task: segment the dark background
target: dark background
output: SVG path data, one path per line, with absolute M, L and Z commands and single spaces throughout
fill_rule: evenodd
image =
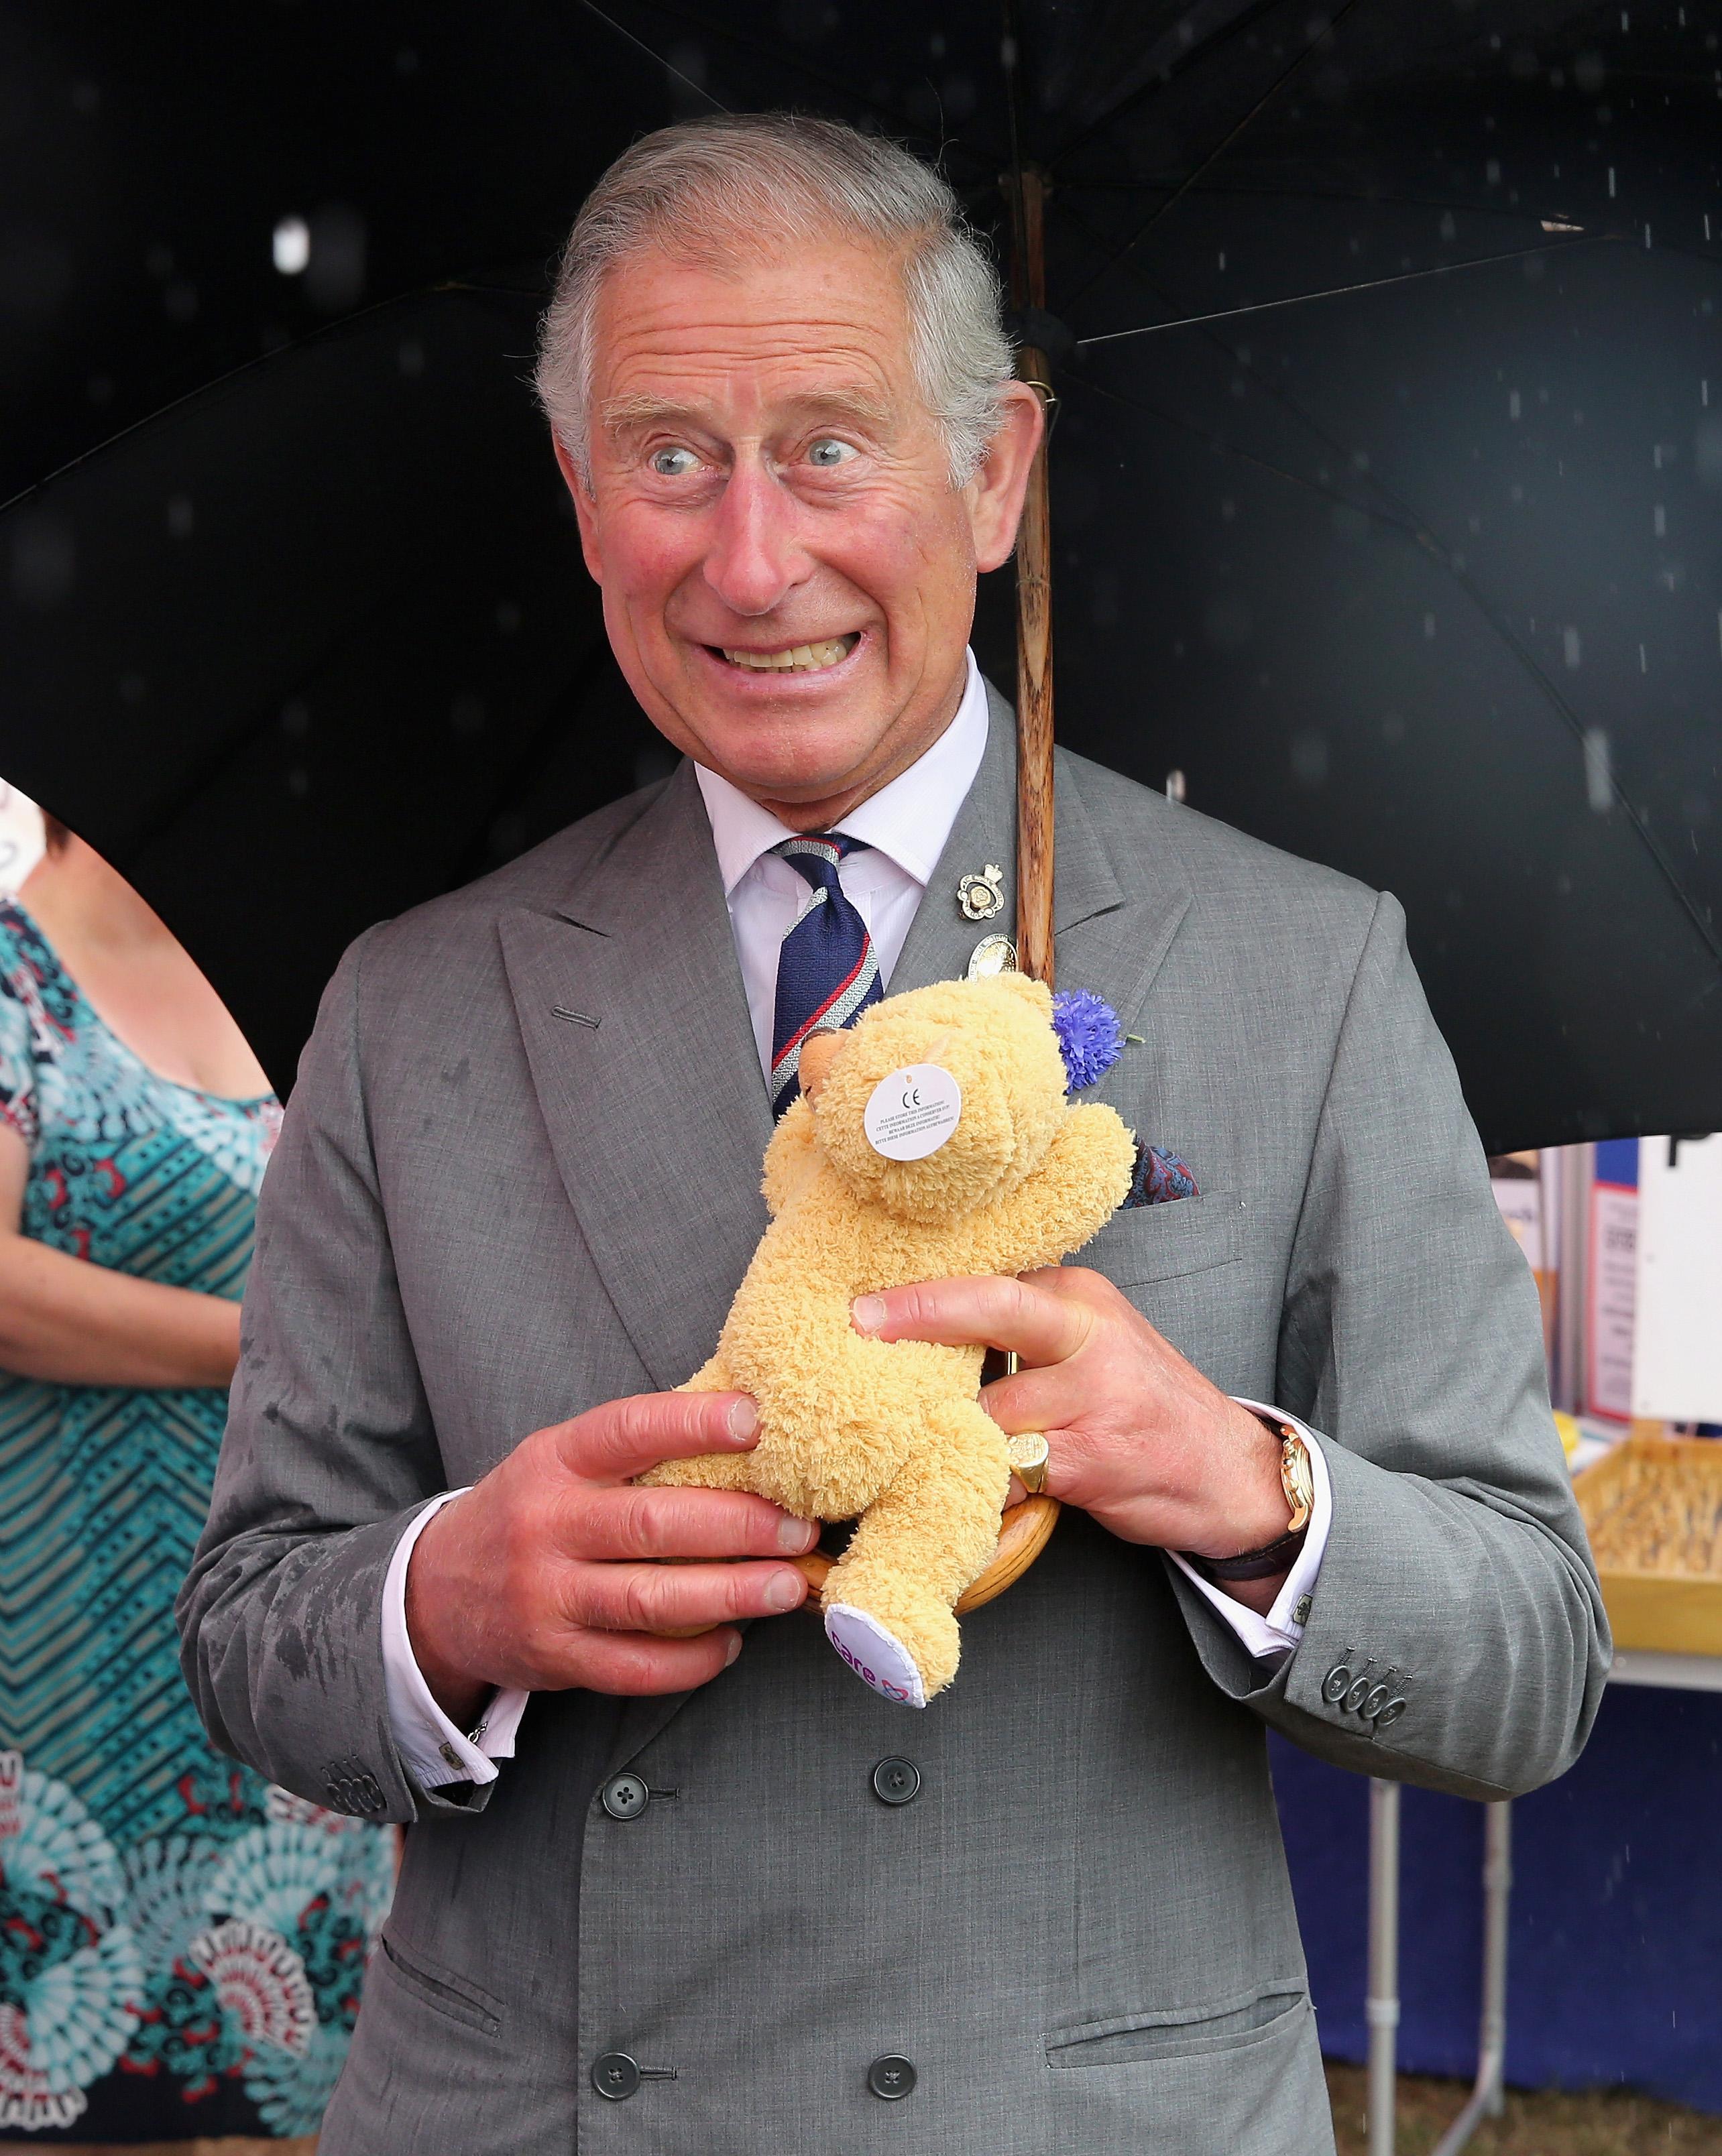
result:
M 11 583 L 0 598 L 0 768 L 100 844 L 180 928 L 285 1082 L 322 978 L 359 927 L 496 864 L 666 762 L 612 669 L 525 377 L 549 265 L 585 187 L 637 131 L 682 114 L 795 103 L 884 128 L 937 155 L 1003 251 L 1000 175 L 1013 144 L 1051 169 L 1047 304 L 1077 338 L 1224 311 L 1228 319 L 1061 353 L 1053 464 L 1060 735 L 1154 786 L 1182 770 L 1191 803 L 1400 894 L 1424 977 L 1491 1147 L 1721 1122 L 1722 345 L 1722 56 L 1715 8 L 1354 0 L 1321 13 L 1267 0 L 1025 0 L 1020 10 L 838 0 L 545 7 L 56 8 L 0 8 L 0 495 L 100 451 L 3 518 Z M 993 678 L 1012 683 L 1010 572 L 988 581 L 977 641 Z M 289 215 L 311 227 L 306 274 L 275 270 L 270 234 Z M 1262 302 L 1364 284 L 1376 289 L 1248 314 Z M 132 428 L 238 368 L 227 389 Z M 1015 12 L 1015 106 L 1001 36 Z

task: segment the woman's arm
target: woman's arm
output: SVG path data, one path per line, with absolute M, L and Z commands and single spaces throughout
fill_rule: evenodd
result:
M 15 1130 L 0 1124 L 0 1368 L 20 1376 L 63 1383 L 137 1387 L 227 1387 L 238 1355 L 239 1311 L 235 1302 L 107 1270 L 30 1240 L 20 1232 L 23 1195 L 29 1171 L 29 1150 Z

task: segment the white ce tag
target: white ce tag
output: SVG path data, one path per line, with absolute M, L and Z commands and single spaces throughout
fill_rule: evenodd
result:
M 938 1065 L 922 1063 L 902 1068 L 879 1081 L 864 1111 L 864 1130 L 871 1147 L 884 1158 L 902 1163 L 925 1158 L 946 1143 L 958 1126 L 961 1112 L 961 1089 L 954 1075 Z

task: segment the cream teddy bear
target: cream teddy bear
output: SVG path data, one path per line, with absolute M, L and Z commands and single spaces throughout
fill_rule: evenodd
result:
M 860 1522 L 823 1589 L 825 1631 L 844 1660 L 883 1695 L 919 1707 L 950 1682 L 959 1661 L 955 1602 L 993 1556 L 1010 1474 L 1005 1435 L 978 1404 L 982 1348 L 867 1339 L 852 1328 L 854 1297 L 923 1279 L 1020 1272 L 1057 1262 L 1089 1240 L 1126 1196 L 1135 1152 L 1132 1134 L 1109 1106 L 1071 1106 L 1050 991 L 1022 975 L 937 983 L 877 1004 L 849 1031 L 810 1039 L 799 1063 L 804 1094 L 784 1115 L 765 1152 L 763 1189 L 772 1219 L 733 1301 L 715 1353 L 683 1389 L 749 1392 L 759 1404 L 760 1437 L 749 1454 L 665 1462 L 641 1481 L 754 1491 L 800 1517 Z

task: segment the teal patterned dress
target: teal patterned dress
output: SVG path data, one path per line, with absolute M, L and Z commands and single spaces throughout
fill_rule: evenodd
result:
M 0 1373 L 0 2142 L 167 2141 L 220 2134 L 293 2135 L 314 2132 L 344 2055 L 393 1879 L 393 1835 L 324 1811 L 213 1752 L 180 1678 L 171 1609 L 206 1512 L 226 1406 L 222 1392 L 65 1386 Z M 89 1263 L 232 1299 L 241 1294 L 251 1251 L 255 1199 L 281 1112 L 273 1096 L 239 1103 L 163 1081 L 107 1029 L 20 906 L 0 902 L 0 1116 L 31 1148 L 23 1233 Z

